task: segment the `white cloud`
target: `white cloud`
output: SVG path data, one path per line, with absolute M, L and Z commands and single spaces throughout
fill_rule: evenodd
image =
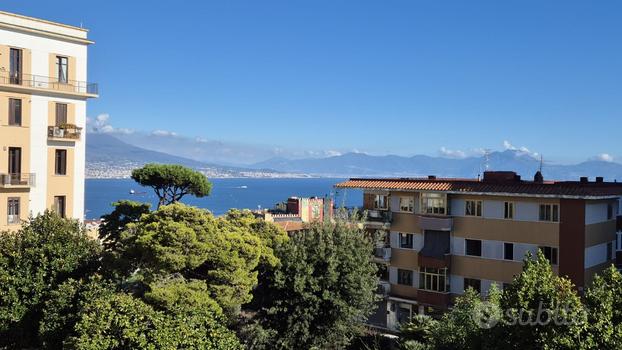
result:
M 179 135 L 176 133 L 171 131 L 163 130 L 156 130 L 152 131 L 151 135 L 156 136 L 169 137 L 173 137 Z
M 466 158 L 467 156 L 466 152 L 465 152 L 461 150 L 454 150 L 448 149 L 445 147 L 441 147 L 439 151 L 440 154 L 445 157 L 459 159 Z
M 595 160 L 607 162 L 612 162 L 614 161 L 614 157 L 607 153 L 602 153 L 592 158 Z
M 324 151 L 325 155 L 329 157 L 339 156 L 343 154 L 342 152 L 335 150 L 328 150 Z
M 503 146 L 505 150 L 509 150 L 516 151 L 520 153 L 528 155 L 533 157 L 536 158 L 539 156 L 539 153 L 530 151 L 527 147 L 523 146 L 519 147 L 514 146 L 513 144 L 506 140 L 503 141 Z
M 115 128 L 109 123 L 110 115 L 106 113 L 103 113 L 98 115 L 95 119 L 87 118 L 87 131 L 94 133 L 106 133 L 129 134 L 133 134 L 134 130 L 126 128 Z

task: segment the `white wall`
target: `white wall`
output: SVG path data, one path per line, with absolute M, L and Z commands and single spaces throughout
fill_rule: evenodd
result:
M 47 157 L 48 157 L 47 145 L 48 103 L 49 97 L 33 95 L 31 98 L 31 114 L 30 137 L 30 172 L 34 173 L 36 178 L 36 182 L 34 187 L 30 189 L 30 201 L 29 206 L 31 214 L 35 215 L 42 212 L 46 209 L 47 201 L 47 189 L 48 167 Z
M 607 243 L 604 243 L 593 246 L 585 248 L 585 254 L 584 267 L 588 268 L 604 263 L 608 260 L 607 253 Z M 608 258 L 610 259 L 614 258 L 615 250 L 616 249 L 612 249 L 612 256 Z M 612 247 L 615 247 L 615 241 L 612 241 Z
M 526 202 L 514 201 L 514 220 L 521 221 L 539 221 L 539 203 L 535 202 Z M 482 217 L 490 219 L 504 219 L 505 201 L 491 200 L 487 199 L 482 202 Z M 451 199 L 451 215 L 456 216 L 465 216 L 466 199 L 455 199 Z
M 482 240 L 482 258 L 504 260 L 504 241 L 488 240 Z M 514 244 L 513 255 L 513 260 L 518 261 L 522 261 L 527 251 L 529 251 L 535 256 L 539 246 L 532 244 L 508 242 Z M 461 237 L 451 237 L 451 254 L 459 256 L 465 256 L 465 238 Z
M 607 221 L 607 215 L 608 203 L 587 203 L 585 210 L 585 221 L 586 225 L 604 222 Z

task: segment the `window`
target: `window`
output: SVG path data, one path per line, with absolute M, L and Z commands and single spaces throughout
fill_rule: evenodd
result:
M 55 124 L 56 126 L 60 126 L 66 124 L 67 124 L 67 104 L 63 103 L 56 103 Z
M 67 167 L 67 150 L 55 150 L 55 174 L 58 175 L 66 175 Z
M 66 215 L 66 197 L 64 196 L 55 196 L 54 199 L 54 211 L 62 217 L 64 218 Z
M 9 147 L 9 165 L 8 170 L 11 175 L 15 177 L 16 176 L 19 182 L 19 178 L 21 174 L 21 151 L 22 151 L 20 147 Z
M 9 69 L 10 81 L 11 84 L 21 84 L 22 78 L 22 49 L 12 48 L 10 50 L 10 65 Z
M 514 251 L 513 250 L 513 243 L 504 243 L 504 259 L 507 260 L 513 260 Z
M 558 222 L 559 220 L 559 206 L 556 204 L 542 204 L 540 205 L 539 214 L 539 220 L 541 221 L 545 221 Z
M 420 289 L 431 291 L 440 292 L 449 292 L 449 282 L 447 278 L 447 268 L 430 268 L 422 267 L 420 270 Z
M 56 64 L 58 80 L 59 83 L 68 83 L 68 58 L 63 56 L 57 56 L 56 59 Z
M 9 125 L 16 126 L 21 126 L 22 124 L 22 100 L 20 99 L 9 98 Z
M 414 198 L 412 197 L 399 197 L 399 201 L 400 211 L 405 212 L 413 212 L 414 210 Z
M 8 216 L 8 224 L 18 224 L 20 220 L 20 199 L 18 198 L 8 198 L 8 206 L 7 204 L 8 212 L 7 210 Z
M 400 324 L 404 324 L 410 322 L 412 317 L 411 314 L 411 308 L 409 307 L 405 307 L 408 305 L 400 304 L 398 308 L 397 309 L 397 320 Z
M 611 260 L 613 255 L 613 242 L 608 242 L 607 245 L 607 260 Z
M 505 202 L 504 205 L 504 218 L 507 219 L 513 219 L 514 217 L 514 203 L 512 202 Z
M 421 209 L 422 213 L 427 214 L 439 214 L 443 215 L 446 213 L 445 198 L 445 194 L 435 193 L 421 193 Z
M 613 218 L 614 207 L 612 203 L 609 203 L 607 206 L 607 220 L 612 220 Z
M 464 288 L 465 292 L 470 286 L 472 288 L 479 293 L 481 293 L 481 280 L 477 279 L 469 278 L 464 278 Z
M 401 233 L 399 234 L 400 238 L 400 247 L 403 248 L 408 248 L 412 249 L 413 247 L 413 234 L 403 233 Z
M 374 204 L 374 208 L 377 209 L 387 209 L 388 201 L 388 196 L 386 195 L 375 195 Z
M 558 249 L 559 248 L 542 246 L 543 247 L 539 247 L 539 248 L 543 253 L 545 257 L 548 261 L 549 260 L 551 264 L 556 265 L 558 264 Z
M 473 256 L 481 256 L 482 252 L 482 242 L 481 240 L 477 240 L 465 239 L 466 249 L 466 255 Z
M 413 275 L 413 271 L 409 270 L 398 269 L 398 278 L 397 283 L 401 285 L 405 285 L 412 286 L 413 284 L 412 279 Z
M 482 215 L 482 201 L 471 200 L 467 200 L 466 202 L 465 215 L 468 216 L 474 216 L 481 217 Z

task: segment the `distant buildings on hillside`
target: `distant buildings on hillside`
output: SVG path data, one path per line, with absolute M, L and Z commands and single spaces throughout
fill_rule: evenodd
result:
M 315 221 L 321 221 L 333 219 L 334 209 L 334 204 L 333 200 L 329 198 L 311 197 L 290 197 L 285 201 L 276 204 L 274 208 L 257 211 L 254 214 L 268 222 L 272 222 L 281 227 L 288 232 L 293 232 L 301 230 L 305 224 Z

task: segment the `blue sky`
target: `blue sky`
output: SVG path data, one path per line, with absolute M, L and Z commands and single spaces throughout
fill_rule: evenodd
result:
M 100 84 L 101 98 L 89 102 L 88 113 L 91 118 L 108 113 L 110 126 L 148 133 L 159 129 L 180 135 L 247 144 L 275 145 L 286 149 L 356 150 L 377 154 L 442 154 L 441 149 L 470 154 L 481 148 L 504 149 L 503 141 L 544 154 L 546 159 L 571 163 L 605 153 L 620 161 L 622 157 L 622 1 L 360 1 L 138 1 L 47 1 L 3 0 L 2 10 L 88 27 L 95 44 L 90 48 L 89 79 Z

